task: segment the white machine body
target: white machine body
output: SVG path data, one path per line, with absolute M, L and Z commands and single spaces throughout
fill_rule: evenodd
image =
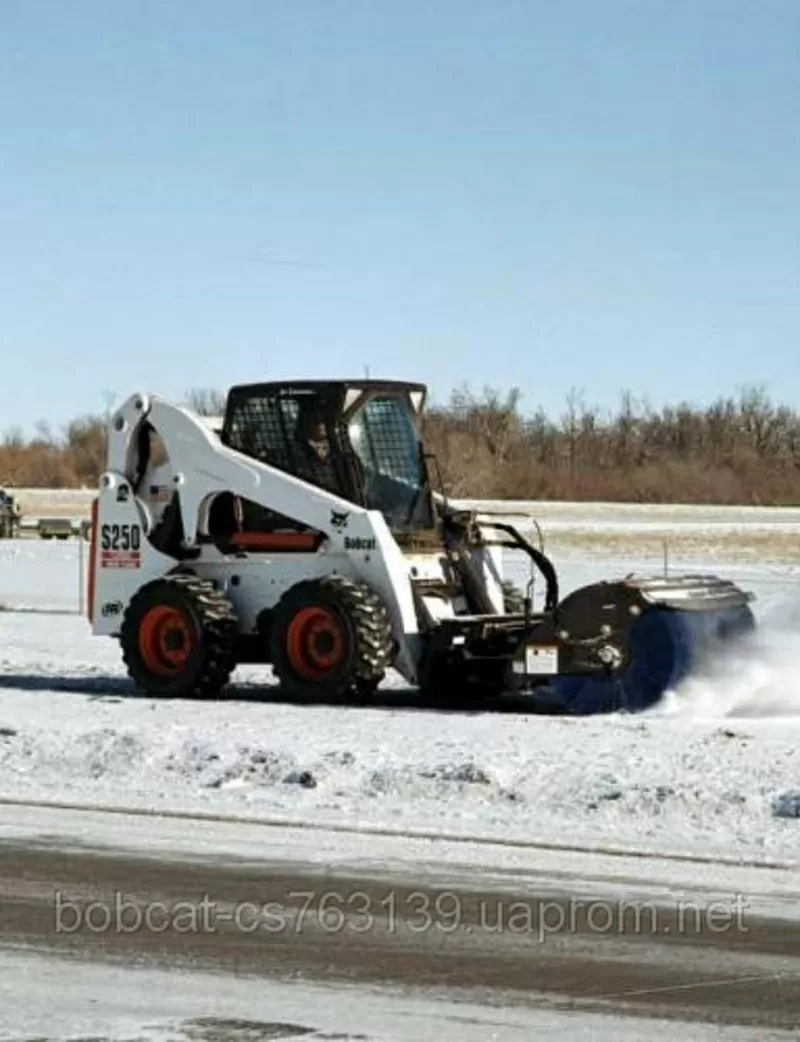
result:
M 214 581 L 234 604 L 241 635 L 256 634 L 259 614 L 275 605 L 288 589 L 301 581 L 336 574 L 366 583 L 382 597 L 389 612 L 396 651 L 394 666 L 410 683 L 416 682 L 420 651 L 420 623 L 412 580 L 446 580 L 448 564 L 443 550 L 404 553 L 380 512 L 368 510 L 228 447 L 220 440 L 218 428 L 191 411 L 154 395 L 134 394 L 117 411 L 109 427 L 108 462 L 93 509 L 88 612 L 94 634 L 117 637 L 128 602 L 144 584 L 174 572 L 185 562 L 158 549 L 151 540 L 173 497 L 177 496 L 183 528 L 182 547 L 196 554 L 186 564 L 195 574 Z M 223 553 L 210 539 L 209 518 L 212 502 L 223 493 L 251 501 L 322 534 L 317 550 L 270 552 L 243 548 Z M 488 543 L 471 551 L 495 610 L 503 612 L 502 565 L 499 550 Z M 165 447 L 166 459 L 154 461 L 137 481 L 138 443 L 143 425 L 149 424 Z M 427 609 L 436 620 L 465 612 L 465 604 L 457 596 L 451 599 L 421 593 Z

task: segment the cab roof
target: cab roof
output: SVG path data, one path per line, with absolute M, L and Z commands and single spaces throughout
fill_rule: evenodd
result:
M 271 381 L 234 385 L 229 390 L 229 395 L 237 395 L 247 392 L 268 393 L 284 390 L 290 391 L 294 390 L 325 391 L 345 390 L 353 387 L 365 390 L 383 390 L 421 392 L 427 395 L 427 387 L 424 383 L 392 380 L 375 380 L 363 378 L 328 380 L 323 379 L 315 380 L 311 379 Z

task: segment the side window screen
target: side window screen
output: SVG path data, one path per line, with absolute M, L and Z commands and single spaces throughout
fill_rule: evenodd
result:
M 339 492 L 339 480 L 327 409 L 317 394 L 297 389 L 263 394 L 251 393 L 233 402 L 226 440 L 231 447 L 245 454 L 330 491 Z
M 235 405 L 228 434 L 228 441 L 231 447 L 266 463 L 289 471 L 293 469 L 291 442 L 297 419 L 298 407 L 296 399 L 282 396 L 253 396 L 242 399 Z
M 404 399 L 396 397 L 376 397 L 368 400 L 355 416 L 351 426 L 351 436 L 364 463 L 373 471 L 417 485 L 421 480 L 418 440 L 412 417 Z
M 407 401 L 402 396 L 376 396 L 369 399 L 355 411 L 350 420 L 348 432 L 351 444 L 361 464 L 365 494 L 365 506 L 382 512 L 391 526 L 403 527 L 412 523 L 422 499 L 424 475 L 419 443 L 413 414 Z

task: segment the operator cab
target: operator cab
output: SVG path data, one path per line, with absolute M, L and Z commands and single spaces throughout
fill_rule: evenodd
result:
M 365 380 L 359 381 L 309 381 L 240 385 L 230 389 L 221 434 L 223 444 L 368 509 L 382 512 L 391 531 L 400 534 L 431 530 L 435 525 L 431 488 L 419 428 L 427 391 L 423 384 Z

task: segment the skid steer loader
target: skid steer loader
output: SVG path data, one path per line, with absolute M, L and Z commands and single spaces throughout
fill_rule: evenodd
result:
M 494 692 L 525 690 L 557 710 L 583 714 L 648 708 L 692 670 L 698 660 L 754 627 L 750 594 L 714 575 L 601 581 L 561 596 L 555 567 L 542 550 L 530 544 L 513 525 L 459 508 L 432 486 L 436 467 L 421 444 L 420 423 L 427 393 L 424 384 L 355 380 L 248 384 L 231 388 L 221 428 L 155 395 L 133 394 L 109 420 L 107 465 L 92 512 L 88 612 L 94 634 L 118 638 L 129 675 L 150 696 L 210 697 L 223 690 L 238 663 L 270 663 L 282 686 L 301 697 L 366 698 L 375 690 L 390 666 L 422 691 L 457 700 L 472 688 Z M 506 547 L 524 553 L 543 584 L 543 603 L 534 609 L 532 585 L 511 591 L 502 571 Z

